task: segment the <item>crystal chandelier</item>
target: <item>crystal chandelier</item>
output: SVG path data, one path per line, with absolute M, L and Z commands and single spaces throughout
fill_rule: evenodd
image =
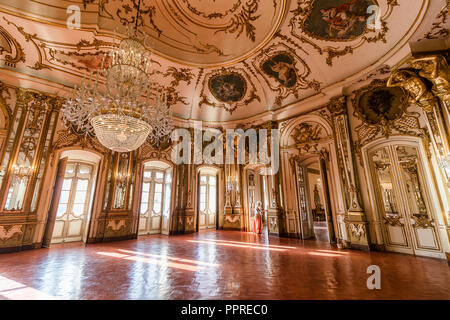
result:
M 111 150 L 119 152 L 128 152 L 137 149 L 148 139 L 152 144 L 157 144 L 168 136 L 173 128 L 170 107 L 167 102 L 166 94 L 150 81 L 151 75 L 151 54 L 145 47 L 145 34 L 138 34 L 137 28 L 139 16 L 140 1 L 139 1 L 136 19 L 136 24 L 133 29 L 127 28 L 127 38 L 121 41 L 118 49 L 111 51 L 108 55 L 104 55 L 101 66 L 94 77 L 92 70 L 88 79 L 84 78 L 80 87 L 75 87 L 71 92 L 69 98 L 62 108 L 64 122 L 78 133 L 96 136 L 100 143 Z

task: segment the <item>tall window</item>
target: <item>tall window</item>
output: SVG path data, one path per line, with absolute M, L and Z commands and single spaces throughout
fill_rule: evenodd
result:
M 172 172 L 171 168 L 164 169 L 158 168 L 145 167 L 143 175 L 142 193 L 141 197 L 140 214 L 141 216 L 139 230 L 140 228 L 140 234 L 145 234 L 160 233 L 164 227 L 164 219 L 168 219 L 170 215 L 172 176 Z

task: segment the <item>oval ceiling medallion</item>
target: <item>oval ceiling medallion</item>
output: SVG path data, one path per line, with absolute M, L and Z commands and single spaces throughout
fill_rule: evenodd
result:
M 247 86 L 245 80 L 242 76 L 235 72 L 225 72 L 213 77 L 209 81 L 209 88 L 214 97 L 220 101 L 227 103 L 231 103 L 240 101 L 244 97 L 247 90 Z
M 270 40 L 282 21 L 285 10 L 285 0 L 213 0 L 156 0 L 154 1 L 143 1 L 141 8 L 142 21 L 140 21 L 140 28 L 151 35 L 154 51 L 165 58 L 185 64 L 203 67 L 217 67 L 231 64 L 244 59 L 252 54 L 263 46 Z M 112 16 L 116 15 L 113 20 L 131 21 L 133 12 L 133 2 L 129 0 L 119 2 L 112 0 L 102 8 Z
M 367 31 L 367 19 L 370 6 L 378 5 L 376 1 L 372 0 L 315 0 L 310 3 L 309 13 L 304 21 L 304 29 L 307 34 L 314 38 L 329 41 L 351 41 L 363 35 Z

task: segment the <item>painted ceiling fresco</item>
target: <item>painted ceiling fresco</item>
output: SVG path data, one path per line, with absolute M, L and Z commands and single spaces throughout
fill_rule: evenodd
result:
M 56 84 L 61 88 L 69 88 L 80 83 L 83 75 L 96 70 L 101 63 L 104 54 L 118 45 L 120 38 L 124 36 L 125 25 L 133 24 L 149 35 L 146 42 L 153 53 L 154 80 L 161 89 L 167 90 L 175 118 L 219 122 L 247 119 L 251 121 L 262 115 L 278 112 L 312 98 L 323 96 L 325 92 L 348 80 L 368 79 L 385 70 L 387 61 L 409 42 L 448 37 L 448 13 L 449 1 L 445 0 L 201 0 L 142 0 L 139 18 L 136 22 L 137 0 L 86 0 L 68 1 L 46 0 L 0 0 L 0 58 L 3 69 L 24 74 L 35 81 Z M 71 3 L 81 9 L 81 27 L 70 31 L 65 24 L 69 16 L 66 10 Z

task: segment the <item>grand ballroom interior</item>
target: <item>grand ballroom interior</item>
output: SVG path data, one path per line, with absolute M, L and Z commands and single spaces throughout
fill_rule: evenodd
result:
M 0 0 L 0 300 L 31 299 L 169 299 L 450 299 L 450 101 L 449 0 Z M 375 287 L 369 285 L 370 270 L 378 270 L 380 278 Z

